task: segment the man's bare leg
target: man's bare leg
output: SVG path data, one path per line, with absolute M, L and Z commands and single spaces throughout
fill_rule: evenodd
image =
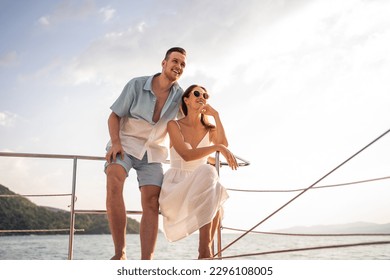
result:
M 141 201 L 143 214 L 142 215 L 140 226 L 141 253 L 141 260 L 149 260 L 153 259 L 154 252 L 156 244 L 158 231 L 158 225 L 159 205 L 158 201 L 161 188 L 157 186 L 148 185 L 141 187 Z
M 107 178 L 107 194 L 106 201 L 107 215 L 112 236 L 114 244 L 115 251 L 115 255 L 110 259 L 115 260 L 126 260 L 126 229 L 127 219 L 125 206 L 123 198 L 123 190 L 124 184 L 126 177 L 126 173 L 123 167 L 117 164 L 113 164 L 108 166 L 106 170 Z

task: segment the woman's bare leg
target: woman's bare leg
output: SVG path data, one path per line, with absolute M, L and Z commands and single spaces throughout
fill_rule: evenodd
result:
M 212 252 L 211 252 L 213 256 L 215 255 L 214 248 L 214 240 L 217 229 L 220 227 L 220 211 L 218 211 L 211 224 L 211 238 Z
M 199 229 L 199 244 L 198 253 L 199 251 L 198 259 L 210 258 L 213 256 L 212 253 L 212 246 L 211 233 L 212 223 L 208 223 Z

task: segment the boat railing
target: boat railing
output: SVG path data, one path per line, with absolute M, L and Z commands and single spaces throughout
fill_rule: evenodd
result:
M 106 214 L 106 210 L 80 210 L 75 208 L 77 198 L 76 193 L 77 165 L 79 160 L 105 161 L 105 157 L 95 156 L 72 155 L 54 154 L 44 154 L 22 153 L 4 152 L 0 152 L 0 157 L 8 157 L 31 158 L 61 159 L 72 160 L 73 164 L 72 179 L 72 192 L 69 194 L 52 194 L 49 196 L 62 196 L 66 195 L 71 197 L 70 206 L 70 216 L 69 233 L 68 256 L 68 260 L 73 260 L 74 238 L 74 234 L 76 231 L 75 226 L 75 222 L 76 214 Z M 220 160 L 219 151 L 215 155 L 215 166 L 219 175 L 221 165 L 222 166 L 229 164 Z M 221 224 L 217 230 L 218 252 L 221 252 L 221 237 Z M 241 166 L 246 166 L 250 164 L 249 161 L 237 156 L 235 157 L 239 160 L 238 165 Z M 142 214 L 142 211 L 130 211 L 126 211 L 127 215 Z M 66 229 L 46 230 L 49 231 L 66 231 Z M 31 230 L 35 232 L 38 231 L 42 232 L 45 230 Z M 25 232 L 27 231 L 20 230 L 19 232 Z M 218 253 L 218 256 L 221 257 L 221 253 Z M 46 196 L 44 195 L 34 195 L 37 196 Z M 2 231 L 5 232 L 10 232 L 8 231 Z
M 233 189 L 226 189 L 230 191 L 259 192 L 297 192 L 299 193 L 249 229 L 241 229 L 231 228 L 231 230 L 245 232 L 221 249 L 221 233 L 222 225 L 220 224 L 218 228 L 218 252 L 212 259 L 222 259 L 222 252 L 223 252 L 249 233 L 255 233 L 255 229 L 269 219 L 300 197 L 306 192 L 310 190 L 325 188 L 330 188 L 365 183 L 382 180 L 389 180 L 390 176 L 386 176 L 379 178 L 373 178 L 357 181 L 331 185 L 318 186 L 319 183 L 334 172 L 342 167 L 364 151 L 386 135 L 390 133 L 389 129 L 339 164 L 306 188 L 302 189 L 274 190 L 255 190 Z M 71 200 L 69 246 L 68 260 L 73 258 L 73 245 L 75 218 L 75 214 L 89 213 L 98 214 L 103 214 L 107 211 L 101 210 L 75 210 L 76 194 L 76 185 L 77 163 L 78 159 L 87 160 L 106 160 L 102 157 L 97 157 L 70 155 L 56 155 L 34 154 L 10 153 L 0 152 L 0 156 L 7 157 L 24 157 L 47 158 L 60 158 L 73 160 L 73 174 L 72 187 Z M 334 248 L 342 248 L 360 246 L 385 245 L 390 244 L 390 240 L 383 240 L 385 241 L 356 243 L 352 244 L 342 244 L 327 246 L 321 246 L 305 248 L 301 248 L 263 252 L 230 256 L 224 256 L 223 259 L 281 253 L 294 252 L 308 250 L 314 250 Z M 378 234 L 354 233 L 356 234 L 341 234 L 345 236 L 361 235 L 368 236 L 381 235 L 389 237 L 390 233 Z M 215 165 L 219 174 L 220 167 L 228 164 L 220 161 L 218 152 L 217 152 Z M 238 165 L 243 166 L 249 165 L 249 162 L 239 157 L 236 158 L 241 161 Z M 128 214 L 141 214 L 141 211 L 127 211 Z M 268 232 L 266 234 L 288 235 L 285 233 L 274 233 Z M 257 232 L 263 234 L 266 232 Z M 297 235 L 303 236 L 301 233 Z M 311 236 L 317 236 L 312 234 Z M 339 233 L 337 236 L 341 236 Z

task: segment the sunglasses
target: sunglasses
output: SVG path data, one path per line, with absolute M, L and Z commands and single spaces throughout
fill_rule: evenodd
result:
M 196 90 L 197 91 L 193 91 L 194 96 L 197 98 L 201 96 L 201 93 L 200 92 Z M 204 99 L 208 99 L 209 97 L 210 96 L 206 93 L 203 93 L 202 95 Z

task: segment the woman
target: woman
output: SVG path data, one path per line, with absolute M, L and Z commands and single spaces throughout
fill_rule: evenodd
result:
M 236 158 L 226 147 L 228 143 L 222 123 L 216 110 L 207 103 L 209 96 L 205 88 L 197 85 L 192 85 L 183 94 L 181 107 L 185 117 L 177 121 L 169 121 L 167 127 L 170 139 L 170 156 L 171 168 L 165 173 L 159 200 L 164 226 L 165 235 L 169 241 L 176 241 L 189 235 L 199 229 L 199 259 L 213 257 L 212 246 L 220 215 L 222 205 L 228 197 L 226 190 L 218 181 L 218 175 L 214 166 L 207 164 L 208 156 L 218 151 L 223 155 L 232 169 L 236 170 L 238 166 Z M 213 116 L 216 125 L 209 124 L 207 116 Z

